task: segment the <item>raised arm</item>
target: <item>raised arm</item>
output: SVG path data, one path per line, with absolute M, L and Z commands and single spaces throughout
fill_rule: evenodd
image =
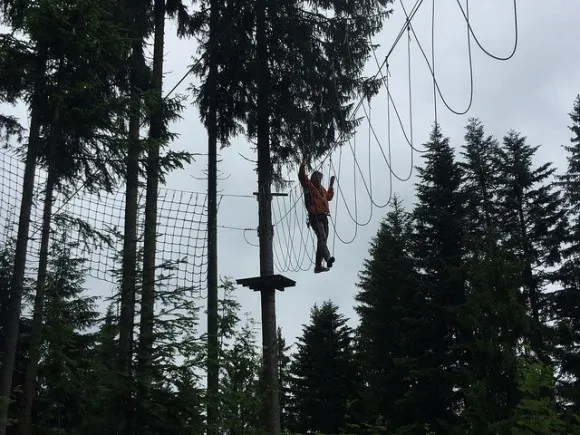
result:
M 334 188 L 335 176 L 332 176 L 330 180 L 330 184 L 326 194 L 327 198 L 327 201 L 331 201 L 333 199 L 334 195 Z

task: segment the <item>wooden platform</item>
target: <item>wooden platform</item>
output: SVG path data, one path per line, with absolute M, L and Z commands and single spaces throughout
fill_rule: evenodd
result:
M 296 282 L 288 278 L 281 275 L 270 275 L 272 276 L 259 277 L 245 278 L 236 280 L 236 283 L 249 288 L 255 291 L 268 290 L 275 290 L 284 291 L 288 287 L 295 287 Z

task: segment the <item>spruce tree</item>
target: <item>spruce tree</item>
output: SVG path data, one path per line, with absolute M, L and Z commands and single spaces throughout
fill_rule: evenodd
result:
M 112 375 L 116 372 L 117 345 L 118 325 L 114 305 L 110 303 L 106 310 L 104 318 L 100 323 L 98 331 L 94 334 L 94 344 L 90 362 L 93 382 L 87 386 L 86 394 L 88 399 L 86 415 L 79 418 L 79 423 L 83 429 L 83 433 L 89 434 L 114 433 L 117 429 L 117 423 L 121 417 L 121 411 L 115 405 L 116 392 L 123 387 L 117 376 Z
M 13 391 L 11 397 L 13 403 L 10 409 L 7 431 L 8 434 L 16 433 L 18 416 L 21 409 L 20 405 L 20 401 L 22 397 L 22 387 L 25 381 L 25 376 L 26 366 L 29 358 L 28 351 L 30 343 L 31 328 L 30 319 L 21 317 L 19 321 L 19 330 L 17 346 L 15 355 L 14 370 L 12 378 Z M 11 294 L 10 283 L 14 258 L 14 251 L 13 240 L 7 240 L 4 245 L 0 245 L 0 349 L 2 349 L 6 335 L 6 311 Z M 31 290 L 30 283 L 26 282 L 23 290 L 25 300 L 29 298 Z
M 498 186 L 498 171 L 497 162 L 494 158 L 498 143 L 491 135 L 486 136 L 483 124 L 477 119 L 471 118 L 465 128 L 464 144 L 461 153 L 465 161 L 459 163 L 464 172 L 463 183 L 466 199 L 466 211 L 468 216 L 466 224 L 467 237 L 469 241 L 470 253 L 478 258 L 483 254 L 489 252 L 489 244 L 494 242 L 494 236 L 497 237 L 498 225 L 498 211 L 496 203 Z
M 577 346 L 580 336 L 580 95 L 578 95 L 574 103 L 572 112 L 570 113 L 571 123 L 569 127 L 572 133 L 570 140 L 571 144 L 565 147 L 567 154 L 567 166 L 565 174 L 559 177 L 559 182 L 564 194 L 570 224 L 565 241 L 565 248 L 563 252 L 563 261 L 559 271 L 559 278 L 562 286 L 555 294 L 553 300 L 554 316 L 558 323 L 558 338 L 559 350 L 557 355 L 562 373 L 560 393 L 573 412 L 580 413 L 580 351 Z
M 135 417 L 133 356 L 136 347 L 134 343 L 138 272 L 137 262 L 138 214 L 139 177 L 141 169 L 140 161 L 144 149 L 140 134 L 141 124 L 144 118 L 144 95 L 148 88 L 149 71 L 146 64 L 144 50 L 145 41 L 151 31 L 151 3 L 131 0 L 121 0 L 116 8 L 120 25 L 125 29 L 130 46 L 125 55 L 125 61 L 116 78 L 120 93 L 127 103 L 118 118 L 120 129 L 126 132 L 124 146 L 126 151 L 123 155 L 124 162 L 125 200 L 122 257 L 122 270 L 120 280 L 120 301 L 119 334 L 117 361 L 117 371 L 124 384 L 118 391 L 116 401 L 119 408 L 124 410 L 125 415 L 120 424 L 119 432 L 130 435 L 134 432 Z
M 418 275 L 412 255 L 412 218 L 403 208 L 400 200 L 396 197 L 393 202 L 392 209 L 381 223 L 379 230 L 372 241 L 368 259 L 364 260 L 364 268 L 359 274 L 359 292 L 355 298 L 357 302 L 355 309 L 360 317 L 360 324 L 357 331 L 357 359 L 360 363 L 362 390 L 360 394 L 362 401 L 361 407 L 363 414 L 356 431 L 362 433 L 365 426 L 369 428 L 369 434 L 379 430 L 381 426 L 392 432 L 403 425 L 415 421 L 417 410 L 415 404 L 404 401 L 411 375 L 409 359 L 418 356 L 421 351 L 414 343 L 420 342 L 420 336 L 415 335 L 421 322 L 419 306 L 414 300 L 421 295 L 418 286 Z
M 468 432 L 494 431 L 505 432 L 511 424 L 509 420 L 518 402 L 517 383 L 518 358 L 517 353 L 519 340 L 524 336 L 525 310 L 519 295 L 518 265 L 509 259 L 509 255 L 502 246 L 499 228 L 499 214 L 497 205 L 498 183 L 498 173 L 497 162 L 494 158 L 498 144 L 492 136 L 486 136 L 481 122 L 472 118 L 466 127 L 465 140 L 462 153 L 465 160 L 461 165 L 464 171 L 463 186 L 465 191 L 468 217 L 465 223 L 468 285 L 467 304 L 464 316 L 469 327 L 473 332 L 473 343 L 469 348 L 472 358 L 466 369 L 465 408 L 462 413 L 462 423 Z
M 65 427 L 73 432 L 80 423 L 79 416 L 86 413 L 89 397 L 86 393 L 86 379 L 90 376 L 94 337 L 87 331 L 95 325 L 98 314 L 95 309 L 95 298 L 83 295 L 85 274 L 84 259 L 74 258 L 71 254 L 73 246 L 63 237 L 52 244 L 47 277 L 47 294 L 43 319 L 43 331 L 42 356 L 38 372 L 38 403 L 33 409 L 35 431 L 42 433 Z
M 325 153 L 343 133 L 351 133 L 358 123 L 356 119 L 350 119 L 353 99 L 356 95 L 378 87 L 381 83 L 362 78 L 362 69 L 371 51 L 368 38 L 381 30 L 385 18 L 389 16 L 391 0 L 368 0 L 352 3 L 285 0 L 281 2 L 264 1 L 263 23 L 256 19 L 257 5 L 239 0 L 232 0 L 219 5 L 219 28 L 224 30 L 217 35 L 218 69 L 216 80 L 217 92 L 217 137 L 222 146 L 227 145 L 232 137 L 243 132 L 254 141 L 258 136 L 258 111 L 265 110 L 272 151 L 272 165 L 278 169 L 300 154 L 303 147 L 310 148 L 315 158 Z M 196 93 L 203 122 L 207 124 L 212 89 L 208 82 L 209 58 L 206 54 L 194 70 L 203 80 Z M 203 53 L 208 53 L 210 46 L 208 29 L 209 18 L 206 11 L 195 14 L 188 31 L 202 38 Z M 265 29 L 263 46 L 259 50 L 256 29 L 263 24 Z M 267 68 L 267 75 L 260 79 L 258 61 L 263 61 Z M 262 89 L 262 97 L 258 97 L 258 90 Z
M 12 284 L 14 295 L 9 312 L 11 324 L 20 313 L 22 280 L 24 268 L 35 166 L 39 162 L 48 169 L 42 249 L 35 309 L 37 315 L 33 323 L 30 369 L 26 386 L 25 424 L 29 424 L 28 417 L 33 391 L 42 311 L 44 279 L 50 226 L 53 191 L 59 190 L 66 193 L 71 184 L 80 188 L 79 181 L 91 188 L 111 188 L 115 175 L 109 163 L 111 156 L 108 151 L 115 152 L 108 135 L 117 128 L 111 120 L 117 100 L 111 80 L 119 66 L 124 43 L 105 3 L 96 4 L 80 0 L 76 2 L 19 2 L 8 5 L 4 12 L 15 34 L 24 34 L 26 42 L 20 45 L 29 51 L 17 57 L 16 63 L 22 67 L 20 82 L 24 89 L 22 93 L 30 107 L 31 116 L 29 140 L 25 147 L 26 163 L 17 248 Z M 0 390 L 11 389 L 8 380 L 11 356 L 18 325 L 10 327 L 11 332 L 4 352 L 6 378 L 2 378 Z M 106 159 L 100 158 L 104 152 L 107 152 Z
M 77 181 L 83 180 L 85 188 L 92 190 L 104 189 L 111 190 L 118 175 L 113 165 L 101 157 L 104 152 L 109 158 L 120 152 L 111 139 L 118 130 L 112 119 L 119 104 L 113 83 L 113 79 L 121 62 L 124 46 L 122 36 L 106 5 L 80 1 L 63 5 L 42 5 L 44 22 L 38 26 L 32 11 L 28 31 L 33 39 L 42 39 L 48 48 L 48 54 L 51 64 L 45 77 L 44 90 L 47 102 L 41 121 L 40 162 L 48 171 L 45 193 L 39 265 L 33 317 L 30 357 L 25 388 L 25 399 L 20 435 L 29 435 L 30 420 L 41 337 L 41 324 L 45 294 L 47 261 L 52 219 L 52 206 L 56 192 L 67 193 L 68 189 L 81 187 Z M 63 21 L 60 25 L 55 17 L 55 13 Z
M 466 303 L 465 264 L 465 197 L 461 188 L 463 172 L 456 161 L 448 138 L 444 137 L 439 126 L 435 125 L 428 141 L 425 145 L 425 166 L 418 169 L 417 197 L 418 203 L 414 211 L 415 232 L 414 255 L 420 275 L 420 287 L 424 297 L 422 330 L 420 334 L 424 348 L 423 353 L 412 362 L 414 380 L 405 401 L 413 401 L 421 411 L 413 427 L 422 427 L 425 423 L 436 432 L 440 431 L 449 432 L 457 422 L 458 413 L 463 406 L 462 371 L 470 357 L 468 349 L 473 336 L 461 314 Z
M 539 146 L 532 146 L 526 143 L 526 138 L 514 131 L 510 131 L 503 139 L 502 146 L 497 149 L 497 163 L 499 170 L 499 180 L 498 201 L 500 217 L 499 224 L 503 236 L 502 244 L 509 253 L 512 260 L 518 262 L 520 267 L 520 281 L 529 319 L 529 332 L 526 339 L 545 364 L 551 364 L 549 356 L 552 346 L 544 323 L 547 319 L 548 312 L 547 299 L 544 293 L 546 286 L 557 279 L 553 269 L 561 259 L 561 246 L 566 233 L 565 211 L 561 194 L 553 185 L 555 169 L 551 163 L 546 163 L 536 167 L 532 160 Z
M 166 101 L 163 96 L 163 72 L 165 37 L 165 22 L 168 15 L 175 15 L 185 6 L 179 1 L 154 0 L 152 9 L 153 15 L 153 56 L 149 89 L 146 99 L 150 130 L 146 145 L 147 151 L 146 176 L 145 213 L 143 233 L 143 272 L 140 309 L 139 342 L 137 356 L 136 376 L 139 386 L 137 404 L 139 414 L 136 421 L 141 424 L 137 429 L 139 433 L 147 434 L 149 430 L 147 422 L 147 407 L 142 405 L 149 401 L 148 396 L 153 374 L 153 362 L 155 342 L 156 304 L 159 298 L 157 294 L 156 281 L 159 277 L 161 265 L 156 264 L 156 246 L 158 219 L 158 197 L 159 183 L 163 182 L 168 171 L 182 166 L 184 162 L 190 162 L 190 154 L 173 152 L 162 153 L 173 136 L 169 131 L 167 123 L 178 117 L 181 106 L 177 100 L 173 99 Z
M 24 78 L 23 70 L 30 67 L 30 62 L 27 44 L 11 34 L 7 33 L 0 33 L 0 103 L 7 104 L 15 104 L 19 102 L 25 94 L 27 89 L 27 82 Z M 19 142 L 22 142 L 25 130 L 20 121 L 14 115 L 7 115 L 0 113 L 0 139 L 2 142 L 0 148 L 7 147 L 11 140 L 15 139 Z
M 531 433 L 541 435 L 548 435 L 577 433 L 580 426 L 568 425 L 553 399 L 555 395 L 554 371 L 552 367 L 543 363 L 534 357 L 522 356 L 519 363 L 517 383 L 520 400 L 513 414 L 513 423 L 510 433 L 516 435 L 522 435 Z
M 353 355 L 353 331 L 347 324 L 348 319 L 339 313 L 337 306 L 326 300 L 321 306 L 315 305 L 311 311 L 310 324 L 303 326 L 303 332 L 297 343 L 297 351 L 292 361 L 290 386 L 291 398 L 291 431 L 299 433 L 317 432 L 330 434 L 339 433 L 345 429 L 347 412 L 350 399 L 355 397 L 357 382 L 356 378 L 357 370 Z
M 204 354 L 204 343 L 198 331 L 199 325 L 199 308 L 198 301 L 191 297 L 192 289 L 188 287 L 176 287 L 163 276 L 163 265 L 159 265 L 155 292 L 157 309 L 153 321 L 151 358 L 153 364 L 148 368 L 149 384 L 140 386 L 147 391 L 147 397 L 141 397 L 138 405 L 142 413 L 137 424 L 141 427 L 146 425 L 148 433 L 166 433 L 170 434 L 195 433 L 202 430 L 201 406 L 203 397 L 197 382 Z M 189 422 L 181 424 L 181 420 Z
M 26 154 L 18 229 L 18 234 L 15 247 L 13 270 L 10 282 L 10 290 L 11 296 L 5 308 L 5 327 L 0 350 L 1 362 L 3 369 L 0 373 L 0 435 L 5 435 L 6 431 L 15 360 L 17 352 L 20 322 L 20 317 L 25 286 L 24 280 L 27 248 L 29 236 L 30 221 L 33 199 L 37 161 L 40 150 L 40 134 L 41 118 L 45 101 L 43 90 L 48 57 L 46 44 L 38 40 L 34 45 L 29 78 L 30 114 L 30 124 Z M 14 10 L 20 24 L 22 11 L 19 4 Z
M 250 318 L 246 318 L 244 322 L 240 317 L 240 304 L 233 296 L 234 285 L 229 279 L 225 279 L 219 287 L 224 291 L 223 297 L 218 300 L 220 308 L 219 313 L 219 332 L 220 344 L 219 357 L 220 377 L 219 382 L 218 409 L 220 409 L 219 428 L 218 433 L 239 434 L 237 433 L 261 434 L 260 421 L 260 405 L 265 397 L 261 388 L 261 356 L 256 345 L 255 322 Z
M 290 368 L 291 358 L 288 353 L 291 347 L 286 345 L 286 341 L 283 336 L 281 328 L 278 326 L 278 370 L 280 390 L 280 403 L 281 425 L 282 432 L 289 429 L 289 403 L 290 395 L 289 390 L 290 374 Z

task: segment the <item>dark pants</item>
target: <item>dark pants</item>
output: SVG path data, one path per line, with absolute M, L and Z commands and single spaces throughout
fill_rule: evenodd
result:
M 315 261 L 315 267 L 322 267 L 322 258 L 327 262 L 331 256 L 329 250 L 327 246 L 327 242 L 329 229 L 329 224 L 327 215 L 323 215 L 309 214 L 309 222 L 316 235 L 317 239 L 317 245 Z

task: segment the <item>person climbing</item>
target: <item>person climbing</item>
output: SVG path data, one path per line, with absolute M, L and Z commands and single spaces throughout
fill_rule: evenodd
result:
M 314 171 L 309 179 L 306 173 L 306 165 L 307 155 L 304 155 L 298 171 L 298 178 L 304 190 L 305 205 L 308 213 L 308 222 L 314 231 L 317 239 L 317 244 L 314 273 L 327 272 L 332 266 L 336 259 L 330 253 L 327 244 L 328 233 L 329 229 L 328 216 L 330 213 L 328 202 L 334 197 L 334 190 L 333 186 L 335 179 L 334 175 L 331 177 L 329 186 L 327 191 L 321 184 L 323 176 L 320 171 Z M 327 267 L 322 266 L 322 259 L 325 260 Z

